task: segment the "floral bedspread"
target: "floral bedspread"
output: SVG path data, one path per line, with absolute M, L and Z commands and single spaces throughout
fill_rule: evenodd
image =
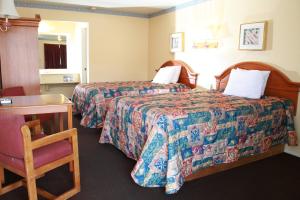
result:
M 226 96 L 221 93 L 213 91 L 208 92 L 190 91 L 190 92 L 171 94 L 173 93 L 152 96 L 118 97 L 111 101 L 100 139 L 100 143 L 111 143 L 126 154 L 130 158 L 135 159 L 137 162 L 131 174 L 136 183 L 145 187 L 165 187 L 166 193 L 171 194 L 177 192 L 183 184 L 185 177 L 200 169 L 219 164 L 233 162 L 242 157 L 265 152 L 275 145 L 289 141 L 298 141 L 294 138 L 288 141 L 288 137 L 296 137 L 292 112 L 293 107 L 290 101 L 275 97 L 265 97 L 259 100 L 254 100 L 231 96 Z
M 183 92 L 188 91 L 191 89 L 183 84 L 178 83 L 176 84 L 159 84 L 153 83 L 149 81 L 132 81 L 130 82 L 107 82 L 84 84 L 80 84 L 75 87 L 72 98 L 73 106 L 73 112 L 78 113 L 82 115 L 81 125 L 86 127 L 93 128 L 99 128 L 103 126 L 103 124 L 107 110 L 107 106 L 112 98 L 119 96 L 140 95 L 153 94 L 157 94 L 173 92 Z

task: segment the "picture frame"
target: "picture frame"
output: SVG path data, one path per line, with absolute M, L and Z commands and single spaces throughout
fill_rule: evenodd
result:
M 258 22 L 241 24 L 240 27 L 239 47 L 239 50 L 265 50 L 266 46 L 266 41 L 267 25 L 267 21 L 261 21 L 263 22 Z
M 170 36 L 170 52 L 174 53 L 177 52 L 183 52 L 184 50 L 184 33 L 182 32 L 178 32 L 176 33 L 172 33 Z

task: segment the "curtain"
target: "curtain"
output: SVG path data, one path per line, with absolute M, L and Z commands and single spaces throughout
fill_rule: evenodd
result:
M 67 56 L 66 45 L 60 45 L 60 55 L 61 61 L 60 65 L 61 63 L 61 68 L 67 68 Z
M 66 49 L 66 45 L 54 44 L 44 44 L 45 63 L 45 69 L 63 69 L 67 68 L 67 62 Z

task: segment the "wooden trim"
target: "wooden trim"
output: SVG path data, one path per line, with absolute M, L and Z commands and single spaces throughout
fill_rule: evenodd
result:
M 6 107 L 2 107 L 1 109 L 1 113 L 9 113 L 19 115 L 26 115 L 29 113 L 33 115 L 35 114 L 39 114 L 54 113 L 67 112 L 67 108 L 63 105 L 46 105 L 44 106 L 37 106 L 19 107 L 15 107 L 13 108 L 8 106 Z
M 0 166 L 0 185 L 2 184 L 4 184 L 5 180 L 4 168 L 2 166 Z M 1 186 L 0 187 L 1 187 Z
M 14 168 L 11 167 L 5 164 L 0 162 L 0 166 L 4 167 L 3 168 L 8 170 L 22 177 L 25 177 L 26 176 L 25 172 L 22 171 L 18 169 Z
M 72 114 L 73 108 L 72 110 L 72 105 L 70 105 L 72 104 L 68 105 L 68 129 L 71 129 L 73 126 L 73 119 L 72 115 L 74 114 Z M 69 168 L 70 172 L 73 172 L 74 168 L 74 164 L 72 161 L 69 165 Z M 72 144 L 74 148 L 74 144 L 74 143 L 73 139 L 69 139 L 69 140 Z M 77 140 L 76 138 L 76 143 L 75 145 L 78 146 Z M 71 138 L 77 137 L 78 136 L 75 136 Z M 73 148 L 73 152 L 75 152 L 75 151 Z M 78 148 L 77 150 L 77 154 L 78 154 Z M 75 178 L 74 181 L 76 184 Z M 77 157 L 77 159 L 79 159 L 78 156 Z M 79 171 L 78 172 L 79 174 Z
M 37 194 L 47 199 L 52 200 L 56 199 L 57 197 L 54 195 L 41 188 L 37 187 L 36 190 L 37 190 Z M 28 190 L 26 180 L 24 179 L 20 181 L 23 181 L 23 186 L 27 188 Z
M 76 129 L 74 129 L 76 128 L 72 129 L 57 133 L 53 134 L 47 136 L 33 141 L 32 144 L 32 148 L 33 150 L 50 144 L 53 143 L 64 140 L 65 139 L 70 138 L 75 135 Z
M 280 97 L 288 99 L 290 99 L 293 103 L 295 110 L 294 109 L 294 114 L 296 114 L 298 101 L 299 90 L 300 86 L 300 82 L 294 82 L 289 79 L 284 73 L 277 69 L 267 64 L 259 62 L 242 62 L 233 65 L 228 68 L 224 71 L 219 76 L 215 76 L 216 80 L 216 89 L 220 91 L 224 90 L 227 84 L 231 70 L 237 68 L 249 70 L 256 70 L 269 71 L 271 72 L 266 86 L 265 93 L 263 93 L 267 96 L 271 96 Z
M 31 121 L 25 122 L 25 125 L 29 127 L 31 130 L 32 128 L 34 132 L 33 133 L 34 135 L 38 134 L 42 132 L 41 129 L 42 131 L 41 127 L 40 120 L 35 120 Z
M 21 180 L 19 181 L 18 181 L 7 186 L 3 187 L 2 187 L 0 183 L 0 195 L 6 194 L 7 193 L 20 187 L 23 186 L 23 181 Z
M 29 199 L 32 200 L 38 200 L 37 193 L 36 180 L 33 176 L 32 178 L 26 177 L 26 185 Z
M 283 153 L 284 149 L 284 144 L 280 144 L 273 147 L 268 151 L 267 152 L 256 155 L 254 155 L 247 157 L 242 158 L 232 163 L 226 163 L 217 165 L 203 169 L 202 169 L 197 172 L 186 177 L 185 180 L 188 181 L 194 180 L 199 178 L 213 174 L 224 171 L 230 169 L 234 168 L 247 164 L 264 159 L 278 154 Z
M 30 130 L 28 126 L 23 126 L 22 125 L 21 130 L 23 136 L 24 152 L 24 160 L 25 170 L 26 178 L 25 176 L 27 186 L 28 196 L 30 200 L 37 200 L 36 180 L 35 178 L 34 167 L 33 154 L 31 140 L 31 135 Z
M 76 133 L 72 138 L 72 147 L 74 159 L 73 157 L 73 162 L 74 163 L 70 164 L 71 171 L 73 171 L 73 181 L 75 185 L 75 189 L 79 192 L 81 187 L 80 184 L 80 175 L 79 158 L 78 141 L 78 136 Z
M 179 78 L 178 83 L 180 83 L 184 84 L 193 89 L 196 87 L 198 74 L 194 72 L 190 66 L 184 62 L 179 60 L 169 60 L 162 64 L 160 68 L 162 68 L 168 66 L 181 66 L 181 72 Z M 157 69 L 156 71 L 158 71 Z
M 64 125 L 63 121 L 64 117 L 63 119 L 63 113 L 59 113 L 59 131 L 63 131 L 64 129 Z
M 73 108 L 72 110 L 72 104 L 69 104 L 67 108 L 68 118 L 68 129 L 72 129 L 73 127 L 73 119 L 72 121 L 73 117 L 73 113 L 72 115 Z
M 38 120 L 34 120 L 25 122 L 26 123 L 24 125 L 28 126 L 30 128 L 35 128 L 36 126 L 40 126 L 40 120 L 36 119 Z
M 41 188 L 37 187 L 37 194 L 47 199 L 55 199 L 58 198 L 54 195 Z
M 81 191 L 77 188 L 74 188 L 70 190 L 57 197 L 56 200 L 63 200 L 71 198 L 71 197 L 80 192 Z
M 39 176 L 47 172 L 48 171 L 50 171 L 54 169 L 70 162 L 73 160 L 73 155 L 68 155 L 70 156 L 67 156 L 53 162 L 43 166 L 36 169 L 35 170 L 35 175 L 38 176 Z
M 34 16 L 36 17 L 34 18 L 26 18 L 24 17 L 16 19 L 9 19 L 9 22 L 10 26 L 15 26 L 32 27 L 38 27 L 41 20 L 40 14 L 39 16 L 38 14 Z M 3 24 L 5 22 L 5 18 L 0 18 L 0 24 Z

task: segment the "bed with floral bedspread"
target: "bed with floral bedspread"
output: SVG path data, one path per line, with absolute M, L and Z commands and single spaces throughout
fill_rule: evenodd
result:
M 131 173 L 133 180 L 138 184 L 145 187 L 164 187 L 168 194 L 176 193 L 184 183 L 184 178 L 199 170 L 215 165 L 234 162 L 240 158 L 265 152 L 275 145 L 287 142 L 289 137 L 296 137 L 292 113 L 294 109 L 289 100 L 275 97 L 266 97 L 256 100 L 231 96 L 226 96 L 219 92 L 213 91 L 189 91 L 191 92 L 138 97 L 117 97 L 111 101 L 100 139 L 100 143 L 111 143 L 131 158 L 137 161 L 135 166 Z M 289 141 L 297 141 L 293 139 Z
M 111 99 L 118 96 L 140 95 L 159 94 L 173 92 L 183 92 L 188 91 L 191 89 L 185 85 L 180 83 L 172 84 L 161 84 L 153 83 L 149 81 L 131 81 L 127 82 L 107 82 L 84 84 L 80 84 L 75 87 L 72 98 L 73 106 L 73 112 L 82 114 L 81 125 L 90 128 L 98 128 L 102 127 L 107 109 L 107 106 Z

